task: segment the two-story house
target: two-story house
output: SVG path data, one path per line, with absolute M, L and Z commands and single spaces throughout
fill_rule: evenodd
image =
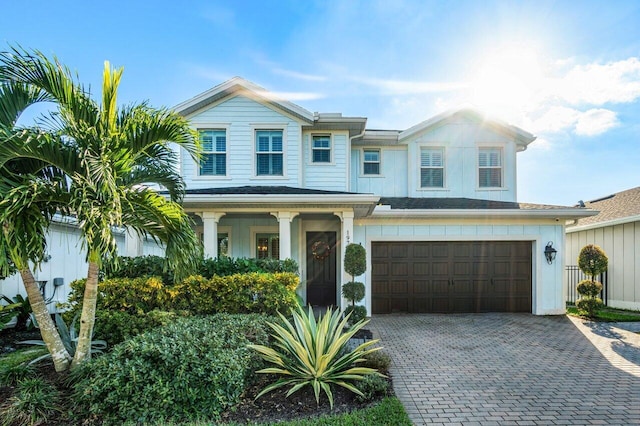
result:
M 564 314 L 563 255 L 553 256 L 564 251 L 564 224 L 567 219 L 579 219 L 596 213 L 583 208 L 517 203 L 516 156 L 536 139 L 531 133 L 467 109 L 444 113 L 402 131 L 366 130 L 366 118 L 310 112 L 290 102 L 276 98 L 260 86 L 236 77 L 176 106 L 176 110 L 187 117 L 200 134 L 204 152 L 198 163 L 182 154 L 180 167 L 188 188 L 184 201 L 185 210 L 192 213 L 208 256 L 293 258 L 300 264 L 301 282 L 300 294 L 307 304 L 345 306 L 341 296 L 341 284 L 351 279 L 341 268 L 346 244 L 357 243 L 366 248 L 368 269 L 362 278 L 366 287 L 365 305 L 371 315 L 393 312 L 531 312 L 535 314 Z

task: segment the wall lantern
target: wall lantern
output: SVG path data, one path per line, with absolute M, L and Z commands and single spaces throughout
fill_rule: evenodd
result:
M 545 247 L 544 252 L 544 254 L 548 264 L 552 264 L 553 260 L 555 260 L 557 252 L 557 251 L 554 247 L 553 249 L 553 244 L 550 240 Z

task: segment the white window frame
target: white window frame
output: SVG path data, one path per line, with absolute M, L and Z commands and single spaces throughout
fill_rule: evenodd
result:
M 252 159 L 252 179 L 261 180 L 279 180 L 288 179 L 287 172 L 287 135 L 288 125 L 281 123 L 259 123 L 255 124 L 251 124 L 253 152 Z M 282 131 L 282 150 L 283 168 L 282 175 L 257 175 L 257 158 L 258 154 L 257 147 L 257 131 Z
M 230 180 L 229 169 L 230 164 L 229 137 L 229 129 L 230 125 L 227 123 L 205 123 L 197 125 L 195 129 L 199 135 L 201 131 L 211 130 L 214 131 L 224 131 L 226 136 L 225 150 L 224 152 L 226 160 L 226 166 L 225 175 L 204 175 L 200 174 L 200 164 L 199 160 L 194 160 L 195 165 L 194 169 L 194 180 Z M 223 152 L 212 151 L 206 153 L 221 153 Z
M 373 147 L 363 147 L 361 150 L 362 161 L 361 162 L 361 177 L 368 177 L 366 178 L 375 177 L 382 177 L 382 149 Z M 365 161 L 365 155 L 366 151 L 378 151 L 378 162 L 369 162 Z M 376 163 L 378 164 L 378 174 L 365 174 L 365 164 L 367 163 L 373 164 Z
M 442 190 L 447 188 L 446 155 L 446 148 L 439 146 L 419 146 L 419 151 L 418 184 L 418 189 L 425 191 L 435 190 Z M 422 186 L 422 169 L 442 169 L 442 186 Z M 422 166 L 422 155 L 423 151 L 440 151 L 442 158 L 442 166 Z
M 333 135 L 329 133 L 314 133 L 310 134 L 309 147 L 309 159 L 308 164 L 316 166 L 333 165 L 334 163 L 334 146 Z M 314 161 L 314 150 L 329 151 L 329 162 L 318 162 Z M 325 137 L 329 139 L 329 148 L 315 148 L 314 143 L 314 137 Z
M 504 148 L 497 146 L 480 146 L 477 151 L 477 155 L 476 159 L 477 163 L 477 169 L 476 176 L 477 188 L 480 190 L 500 190 L 505 189 L 504 174 Z M 481 186 L 480 175 L 480 169 L 500 169 L 500 186 Z M 481 166 L 480 161 L 480 155 L 482 151 L 495 151 L 499 153 L 500 166 Z
M 250 258 L 257 258 L 257 236 L 260 234 L 275 234 L 279 235 L 279 226 L 251 226 L 250 229 L 251 240 L 250 243 L 250 249 L 251 251 L 249 255 Z

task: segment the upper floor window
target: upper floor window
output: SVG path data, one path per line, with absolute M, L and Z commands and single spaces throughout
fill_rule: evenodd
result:
M 283 130 L 256 130 L 256 175 L 261 176 L 283 176 Z
M 202 148 L 202 155 L 200 159 L 199 174 L 203 176 L 226 176 L 226 130 L 201 130 L 199 131 Z
M 380 150 L 376 149 L 363 149 L 363 175 L 380 175 Z
M 331 137 L 328 135 L 314 135 L 312 138 L 312 163 L 331 163 Z
M 480 148 L 479 151 L 478 161 L 479 167 L 479 187 L 484 188 L 498 188 L 502 187 L 502 150 L 499 148 Z
M 279 259 L 280 252 L 279 251 L 279 234 L 275 233 L 266 233 L 262 234 L 258 233 L 260 234 L 256 234 L 256 258 L 261 259 L 270 258 L 275 259 Z
M 420 176 L 420 184 L 421 188 L 444 188 L 444 150 L 441 148 L 422 148 L 421 151 Z

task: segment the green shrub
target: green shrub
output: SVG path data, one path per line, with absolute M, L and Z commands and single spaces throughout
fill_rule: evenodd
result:
M 363 306 L 358 305 L 356 306 L 348 306 L 344 311 L 345 316 L 349 316 L 348 323 L 352 325 L 357 323 L 367 318 L 367 309 Z
M 590 244 L 582 248 L 579 254 L 578 261 L 578 265 L 582 272 L 590 276 L 592 281 L 594 281 L 595 276 L 606 271 L 608 266 L 608 258 L 602 249 L 598 246 Z
M 298 265 L 296 261 L 292 259 L 281 260 L 269 258 L 265 259 L 237 258 L 222 257 L 215 259 L 209 258 L 202 261 L 199 273 L 206 278 L 211 278 L 215 276 L 226 276 L 238 274 L 245 274 L 257 272 L 272 273 L 298 273 Z
M 332 312 L 330 307 L 317 323 L 311 306 L 306 313 L 302 307 L 292 310 L 293 321 L 289 322 L 283 315 L 279 314 L 282 324 L 273 323 L 269 324 L 273 331 L 274 344 L 272 348 L 262 345 L 250 345 L 249 347 L 260 353 L 266 362 L 276 365 L 257 371 L 264 374 L 276 374 L 284 377 L 263 389 L 256 398 L 281 387 L 291 385 L 288 395 L 306 386 L 312 387 L 318 405 L 321 389 L 327 396 L 333 409 L 333 396 L 330 385 L 341 386 L 361 396 L 363 394 L 351 383 L 369 374 L 379 374 L 373 369 L 356 366 L 364 356 L 382 348 L 371 348 L 378 340 L 368 341 L 351 350 L 347 348 L 348 340 L 367 323 L 362 321 L 343 332 L 347 321 L 342 318 L 339 310 Z
M 234 313 L 264 313 L 272 315 L 279 311 L 286 311 L 297 305 L 297 299 L 295 291 L 299 283 L 299 278 L 296 274 L 286 273 L 267 274 L 263 273 L 251 273 L 249 274 L 238 274 L 227 276 L 215 276 L 209 279 L 197 276 L 187 278 L 172 289 L 174 296 L 173 305 L 175 309 L 187 310 L 195 314 L 210 314 L 219 312 Z
M 60 395 L 57 389 L 49 383 L 38 378 L 33 378 L 20 381 L 13 395 L 4 402 L 0 408 L 0 419 L 3 426 L 16 426 L 45 424 L 52 416 L 60 411 Z
M 88 416 L 95 415 L 104 418 L 107 424 L 121 424 L 127 421 L 146 423 L 168 420 L 180 421 L 218 418 L 222 412 L 237 403 L 255 369 L 262 365 L 259 357 L 247 348 L 248 343 L 266 344 L 268 340 L 267 324 L 269 317 L 256 315 L 216 315 L 209 317 L 180 318 L 167 326 L 136 336 L 115 347 L 111 353 L 87 363 L 76 373 L 75 398 Z
M 382 374 L 387 374 L 391 363 L 391 358 L 384 352 L 380 351 L 376 351 L 368 354 L 364 358 L 364 360 L 361 365 L 365 367 L 368 367 L 376 370 Z
M 603 302 L 600 298 L 596 297 L 584 297 L 576 300 L 576 307 L 584 312 L 587 316 L 591 318 L 595 317 L 596 312 L 604 306 Z
M 156 310 L 146 313 L 138 314 L 134 314 L 124 311 L 104 310 L 96 311 L 95 335 L 97 338 L 105 340 L 112 346 L 122 342 L 127 339 L 142 333 L 168 324 L 176 320 L 179 316 L 174 312 L 169 312 Z
M 389 395 L 389 383 L 386 378 L 380 376 L 375 374 L 370 374 L 363 377 L 363 379 L 354 383 L 354 385 L 361 393 L 361 395 L 356 395 L 356 399 L 361 402 L 367 402 L 377 398 Z
M 164 283 L 169 285 L 173 283 L 173 275 L 166 267 L 166 258 L 152 255 L 132 257 L 122 256 L 118 257 L 116 262 L 110 262 L 105 264 L 103 268 L 104 279 L 123 278 L 129 278 L 160 277 Z
M 7 308 L 2 309 L 0 312 L 0 324 L 3 325 L 7 323 L 16 315 L 16 323 L 14 329 L 18 331 L 28 330 L 33 328 L 33 323 L 30 321 L 32 310 L 28 297 L 25 297 L 20 294 L 18 294 L 11 299 L 6 296 L 2 296 L 2 299 L 6 301 L 9 305 L 7 305 L 13 313 L 6 322 L 3 321 L 2 314 Z M 11 315 L 7 311 L 5 314 Z
M 15 386 L 17 383 L 34 375 L 35 369 L 32 365 L 25 363 L 16 365 L 8 366 L 0 368 L 0 386 Z
M 346 272 L 354 277 L 361 275 L 366 271 L 366 253 L 365 249 L 361 245 L 352 243 L 348 245 L 345 250 L 344 267 Z
M 603 288 L 602 284 L 598 282 L 590 280 L 583 280 L 578 283 L 577 288 L 578 293 L 584 296 L 593 298 L 599 296 L 599 295 Z
M 358 302 L 364 298 L 365 294 L 365 287 L 363 283 L 359 282 L 355 282 L 351 281 L 346 283 L 342 287 L 342 293 L 343 297 L 350 301 L 352 305 L 355 305 L 355 302 Z
M 117 278 L 104 280 L 98 284 L 97 310 L 113 310 L 124 311 L 135 314 L 141 314 L 157 309 L 162 310 L 171 305 L 172 294 L 159 277 L 144 277 L 140 278 Z M 67 321 L 81 311 L 86 279 L 71 282 L 71 292 L 69 296 L 69 305 L 71 309 L 64 315 Z

